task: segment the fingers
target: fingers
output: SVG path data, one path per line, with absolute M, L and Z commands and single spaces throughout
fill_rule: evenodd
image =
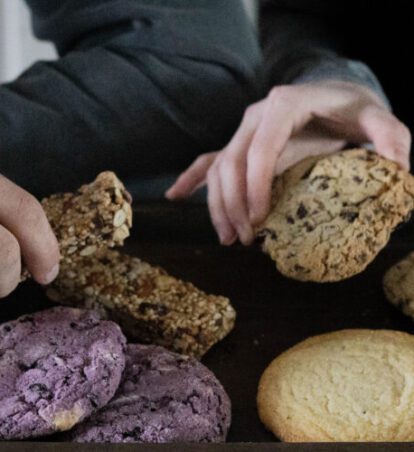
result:
M 232 226 L 236 231 L 241 242 L 245 245 L 251 244 L 254 239 L 254 232 L 249 220 L 246 193 L 246 162 L 245 155 L 241 153 L 239 154 L 229 154 L 218 166 L 221 190 L 226 214 Z
M 387 110 L 375 107 L 369 107 L 361 111 L 359 118 L 359 123 L 367 139 L 373 142 L 376 151 L 385 157 L 395 161 L 408 171 L 410 164 L 409 159 L 411 143 L 411 135 L 409 129 L 393 115 Z
M 21 270 L 21 262 L 20 249 L 17 239 L 6 229 L 0 225 L 0 299 L 11 293 L 17 286 L 20 280 Z
M 204 154 L 198 157 L 188 169 L 181 174 L 173 185 L 166 191 L 165 196 L 171 200 L 183 198 L 190 196 L 192 194 L 199 188 L 206 183 L 206 177 L 208 170 L 214 161 L 218 153 L 219 152 L 212 152 L 210 153 Z
M 29 271 L 37 282 L 44 284 L 48 284 L 57 276 L 59 269 L 59 264 L 60 254 L 57 240 L 52 231 L 45 214 L 39 202 L 31 195 L 4 177 L 0 175 L 0 223 L 13 234 L 18 241 L 23 259 Z
M 246 111 L 239 128 L 226 148 L 217 159 L 212 172 L 219 181 L 219 185 L 221 192 L 221 198 L 223 205 L 223 216 L 222 223 L 230 223 L 232 232 L 237 236 L 244 245 L 250 244 L 254 238 L 254 232 L 249 220 L 246 190 L 247 189 L 246 178 L 247 153 L 255 132 L 260 122 L 263 112 L 264 101 L 262 101 L 250 106 Z M 232 243 L 235 240 L 224 240 L 224 244 Z
M 207 176 L 208 188 L 208 198 L 207 196 L 209 211 L 213 225 L 216 230 L 220 240 L 223 245 L 229 245 L 233 243 L 237 237 L 237 234 L 230 222 L 226 212 L 222 196 L 222 188 L 220 184 L 220 177 L 214 165 L 209 171 Z
M 271 188 L 277 162 L 296 126 L 296 119 L 292 105 L 300 112 L 298 96 L 291 87 L 279 87 L 272 90 L 268 97 L 262 119 L 255 134 L 247 155 L 247 199 L 250 222 L 254 225 L 258 224 L 264 220 L 270 208 Z M 300 118 L 304 123 L 306 118 Z
M 328 153 L 341 149 L 346 142 L 373 142 L 378 153 L 399 163 L 408 170 L 411 139 L 409 130 L 388 111 L 382 101 L 367 88 L 349 82 L 309 84 L 291 86 L 280 86 L 273 89 L 266 98 L 247 109 L 240 126 L 229 144 L 219 153 L 206 154 L 195 161 L 191 167 L 183 173 L 166 194 L 169 199 L 187 196 L 207 181 L 209 188 L 209 206 L 211 217 L 222 243 L 231 243 L 237 233 L 242 243 L 249 244 L 253 237 L 253 227 L 264 220 L 270 209 L 271 189 L 274 176 L 299 160 L 315 153 Z M 313 141 L 304 133 L 308 124 L 318 125 L 319 129 Z M 301 134 L 301 139 L 294 141 Z
M 307 157 L 333 153 L 345 148 L 347 143 L 345 139 L 337 139 L 330 136 L 317 128 L 311 127 L 307 127 L 290 139 L 277 161 L 275 175 L 281 174 L 287 169 Z

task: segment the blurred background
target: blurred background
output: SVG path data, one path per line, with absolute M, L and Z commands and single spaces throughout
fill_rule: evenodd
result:
M 23 70 L 29 66 L 35 61 L 41 59 L 53 59 L 56 55 L 53 46 L 48 43 L 41 42 L 34 37 L 31 30 L 30 19 L 30 14 L 23 0 L 0 0 L 0 82 L 5 82 L 14 79 Z

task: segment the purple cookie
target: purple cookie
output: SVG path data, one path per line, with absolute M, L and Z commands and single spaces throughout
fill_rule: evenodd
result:
M 125 339 L 116 323 L 101 320 L 96 312 L 77 309 L 59 307 L 24 316 L 16 320 L 0 325 L 0 439 L 19 439 L 49 434 L 58 431 L 68 430 L 108 402 L 113 396 L 120 382 L 125 363 Z
M 221 442 L 225 440 L 231 419 L 231 404 L 226 392 L 212 372 L 194 358 L 190 358 L 168 351 L 162 347 L 131 344 L 127 346 L 125 371 L 119 388 L 113 400 L 105 407 L 94 414 L 68 434 L 71 440 L 77 442 L 109 442 L 130 443 L 137 442 L 154 443 L 177 442 Z

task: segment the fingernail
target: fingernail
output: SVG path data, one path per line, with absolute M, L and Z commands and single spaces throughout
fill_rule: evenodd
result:
M 237 238 L 237 234 L 233 233 L 234 234 L 230 234 L 222 235 L 224 236 L 219 235 L 221 244 L 227 246 L 231 245 L 235 242 Z
M 44 284 L 50 284 L 57 276 L 59 272 L 59 264 L 56 264 L 46 275 L 43 281 Z
M 262 217 L 259 213 L 255 211 L 251 211 L 250 213 L 249 211 L 249 220 L 251 224 L 252 225 L 256 226 L 257 225 L 263 221 Z
M 247 226 L 243 226 L 245 227 L 238 229 L 238 236 L 242 244 L 247 245 L 251 243 L 252 231 L 252 229 Z
M 171 198 L 173 194 L 173 190 L 171 189 L 167 190 L 164 194 L 164 195 L 167 199 L 171 199 Z

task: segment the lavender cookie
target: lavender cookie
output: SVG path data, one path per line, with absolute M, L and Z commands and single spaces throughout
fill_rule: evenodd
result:
M 225 391 L 212 372 L 195 359 L 170 352 L 161 347 L 132 344 L 127 347 L 126 366 L 120 387 L 112 401 L 105 407 L 94 414 L 68 434 L 71 440 L 77 442 L 117 442 L 130 443 L 137 442 L 144 443 L 187 442 L 221 442 L 225 440 L 231 419 L 231 408 L 230 401 Z
M 124 348 L 125 340 L 117 324 L 107 321 L 101 321 L 98 314 L 92 311 L 59 307 L 20 317 L 19 319 L 0 325 L 0 439 L 19 439 L 39 436 L 70 429 L 97 409 L 105 405 L 113 396 L 119 384 L 125 364 Z

